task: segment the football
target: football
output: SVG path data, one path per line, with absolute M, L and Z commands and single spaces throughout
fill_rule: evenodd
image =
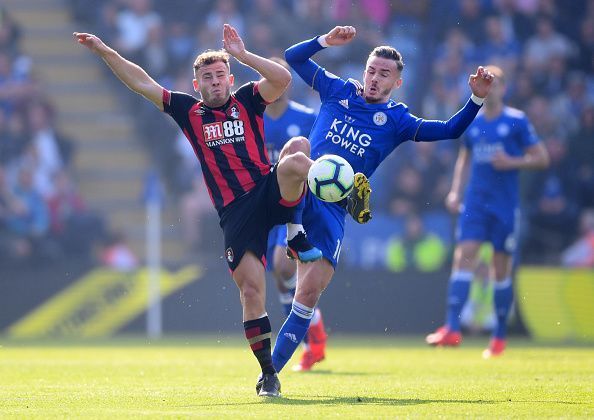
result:
M 328 154 L 322 156 L 315 160 L 308 172 L 308 184 L 310 189 L 316 197 L 323 201 L 330 202 L 338 202 L 347 196 L 353 188 L 354 172 L 350 164 L 342 157 Z

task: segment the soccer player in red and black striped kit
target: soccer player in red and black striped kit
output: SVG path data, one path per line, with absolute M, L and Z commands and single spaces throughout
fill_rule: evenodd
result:
M 224 50 L 203 52 L 194 61 L 194 89 L 201 94 L 202 101 L 184 93 L 170 91 L 160 86 L 140 67 L 124 58 L 94 35 L 85 33 L 74 33 L 76 40 L 103 59 L 117 77 L 129 88 L 152 102 L 161 110 L 171 115 L 185 133 L 200 161 L 204 178 L 212 200 L 218 212 L 225 242 L 225 255 L 234 280 L 240 291 L 246 337 L 262 369 L 256 388 L 259 396 L 280 396 L 280 384 L 271 360 L 271 325 L 265 309 L 265 256 L 268 233 L 272 226 L 290 222 L 294 208 L 303 197 L 308 170 L 312 163 L 309 157 L 310 147 L 307 139 L 300 137 L 292 138 L 283 148 L 277 165 L 271 166 L 263 138 L 263 114 L 267 104 L 278 99 L 290 83 L 291 75 L 283 66 L 247 51 L 241 38 L 233 27 L 224 24 L 223 35 Z M 257 82 L 247 83 L 232 93 L 233 76 L 230 72 L 229 55 L 258 72 L 263 78 Z

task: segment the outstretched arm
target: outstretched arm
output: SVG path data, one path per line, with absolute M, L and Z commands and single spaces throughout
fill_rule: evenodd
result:
M 431 141 L 449 139 L 455 139 L 461 136 L 476 116 L 482 105 L 484 99 L 488 93 L 493 80 L 493 74 L 482 67 L 478 67 L 476 74 L 470 76 L 468 82 L 472 92 L 472 95 L 463 108 L 459 110 L 456 114 L 446 121 L 430 120 L 423 120 L 420 125 L 414 138 L 415 141 Z
M 262 98 L 268 102 L 273 102 L 281 96 L 288 86 L 291 80 L 291 75 L 289 71 L 277 63 L 265 58 L 252 53 L 246 50 L 243 41 L 237 32 L 235 28 L 225 23 L 223 33 L 224 39 L 223 41 L 225 50 L 243 64 L 250 67 L 259 73 L 262 77 L 259 83 L 259 91 Z
M 356 29 L 351 26 L 337 26 L 328 33 L 294 45 L 289 48 L 285 51 L 285 58 L 287 62 L 308 85 L 314 87 L 315 77 L 321 67 L 310 58 L 315 54 L 324 48 L 330 46 L 337 46 L 344 45 L 352 41 L 356 34 Z
M 88 48 L 97 55 L 102 58 L 116 76 L 131 90 L 143 96 L 152 102 L 162 111 L 163 109 L 163 88 L 156 82 L 139 66 L 127 60 L 118 54 L 118 52 L 108 46 L 98 37 L 92 34 L 75 32 L 73 35 L 78 42 Z

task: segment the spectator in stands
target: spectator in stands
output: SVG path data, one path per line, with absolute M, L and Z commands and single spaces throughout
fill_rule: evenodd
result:
M 118 15 L 119 11 L 118 6 L 115 1 L 105 1 L 99 7 L 98 13 L 95 16 L 95 25 L 97 29 L 97 33 L 104 39 L 109 42 L 116 44 L 119 37 L 118 20 Z M 87 7 L 87 0 L 75 0 L 86 4 L 82 7 Z
M 464 21 L 464 31 L 475 45 L 477 45 L 483 41 L 485 33 L 484 28 L 484 23 L 480 16 L 485 16 L 486 9 L 483 2 L 479 0 L 458 0 L 458 5 L 459 9 L 458 13 L 447 15 L 448 19 L 448 27 L 456 27 L 459 21 Z
M 133 60 L 139 60 L 139 55 L 148 42 L 149 33 L 152 28 L 160 24 L 161 20 L 160 16 L 154 11 L 151 0 L 130 0 L 126 2 L 126 7 L 117 14 L 116 25 L 118 32 L 118 37 L 116 43 L 116 48 L 127 56 Z
M 135 270 L 139 267 L 139 262 L 138 258 L 128 244 L 124 234 L 118 231 L 119 232 L 113 232 L 106 236 L 103 246 L 100 252 L 100 262 L 105 266 L 114 270 L 124 272 L 129 272 Z
M 567 267 L 594 268 L 594 207 L 583 211 L 580 217 L 580 236 L 577 241 L 573 243 L 570 247 L 563 252 L 561 259 L 563 265 Z
M 167 29 L 168 33 L 166 34 L 167 52 L 169 59 L 169 71 L 174 74 L 176 73 L 177 69 L 184 68 L 191 59 L 193 52 L 195 51 L 193 35 L 188 24 L 182 21 L 175 22 L 172 22 Z
M 54 112 L 50 105 L 46 102 L 37 102 L 30 105 L 27 110 L 28 114 L 28 126 L 30 130 L 32 150 L 32 158 L 36 160 L 35 167 L 35 185 L 37 190 L 45 197 L 49 196 L 52 192 L 53 188 L 53 183 L 52 179 L 55 173 L 64 168 L 70 160 L 72 152 L 72 145 L 71 141 L 58 134 L 54 127 Z
M 541 262 L 548 261 L 558 261 L 558 257 L 562 249 L 566 247 L 575 234 L 578 211 L 576 196 L 573 163 L 567 157 L 567 149 L 565 143 L 556 137 L 550 137 L 544 141 L 550 157 L 550 167 L 535 174 L 529 187 L 527 201 L 529 203 L 528 214 L 530 234 L 529 238 L 525 244 L 525 252 L 526 258 Z
M 27 258 L 31 255 L 31 247 L 29 242 L 26 238 L 11 231 L 8 227 L 8 221 L 13 213 L 13 208 L 17 205 L 11 191 L 9 185 L 4 168 L 0 164 L 0 261 L 4 262 L 21 261 Z
M 574 72 L 568 73 L 567 80 L 567 85 L 551 104 L 551 112 L 557 116 L 558 120 L 564 122 L 561 124 L 561 131 L 566 134 L 570 135 L 576 132 L 579 128 L 580 118 L 584 109 L 588 106 L 594 105 L 594 99 L 588 95 L 587 82 L 586 75 L 580 72 Z
M 0 50 L 7 53 L 13 57 L 17 55 L 18 51 L 18 45 L 20 37 L 20 29 L 19 27 L 7 11 L 5 7 L 0 6 Z
M 580 70 L 590 75 L 594 73 L 594 16 L 588 16 L 581 24 L 581 28 L 579 40 L 579 53 L 577 56 L 577 65 Z M 594 4 L 591 1 L 590 4 Z M 594 9 L 593 5 L 591 9 Z
M 236 28 L 239 34 L 247 32 L 245 29 L 245 20 L 238 8 L 236 0 L 220 0 L 215 3 L 214 7 L 208 14 L 206 20 L 206 24 L 209 30 L 217 33 L 224 24 L 228 24 Z
M 548 17 L 540 17 L 537 23 L 536 34 L 529 39 L 525 48 L 525 66 L 535 74 L 537 74 L 542 71 L 546 71 L 550 60 L 555 56 L 559 56 L 569 60 L 574 54 L 574 47 L 568 38 L 556 31 L 553 23 Z
M 387 250 L 387 268 L 392 271 L 397 272 L 403 271 L 407 269 L 413 269 L 422 272 L 431 272 L 440 270 L 447 258 L 448 247 L 436 235 L 426 232 L 420 217 L 414 213 L 410 213 L 406 218 L 405 233 L 401 239 L 397 237 L 390 241 Z
M 7 231 L 19 240 L 19 250 L 27 250 L 22 255 L 31 257 L 31 262 L 40 262 L 57 257 L 60 251 L 47 237 L 49 226 L 49 216 L 47 206 L 40 193 L 35 190 L 32 171 L 26 167 L 22 167 L 19 172 L 17 182 L 13 190 L 6 220 Z
M 515 71 L 519 61 L 520 52 L 520 47 L 513 37 L 513 33 L 506 32 L 503 23 L 502 18 L 498 16 L 490 16 L 485 20 L 486 40 L 480 49 L 485 62 L 495 62 L 499 63 L 503 70 L 508 73 Z
M 579 205 L 583 207 L 594 207 L 594 105 L 590 105 L 582 111 L 580 120 L 579 129 L 570 139 L 569 146 L 569 154 L 575 169 L 577 185 L 577 194 L 579 201 Z
M 141 53 L 140 62 L 158 81 L 165 83 L 167 78 L 168 65 L 170 58 L 168 54 L 167 43 L 165 36 L 165 30 L 160 21 L 149 27 L 148 31 L 146 44 Z
M 0 111 L 0 165 L 7 164 L 19 157 L 22 153 L 26 144 L 23 138 L 13 135 L 10 125 L 12 118 L 16 118 L 19 114 L 14 112 L 10 118 L 5 112 Z
M 66 170 L 57 171 L 53 178 L 54 189 L 47 202 L 50 220 L 50 233 L 66 254 L 89 255 L 93 244 L 103 236 L 103 222 L 99 217 L 88 209 L 82 197 L 77 190 L 73 181 Z
M 35 92 L 35 86 L 30 82 L 27 68 L 16 66 L 14 60 L 7 52 L 0 49 L 0 110 L 9 115 L 31 98 Z

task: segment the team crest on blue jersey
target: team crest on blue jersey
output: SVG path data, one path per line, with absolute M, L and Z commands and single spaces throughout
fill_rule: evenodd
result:
M 380 111 L 381 112 L 376 112 L 373 117 L 373 121 L 376 125 L 381 126 L 383 126 L 387 121 L 387 117 L 385 113 Z
M 350 116 L 345 114 L 345 122 L 349 124 L 353 124 L 355 122 L 355 118 L 354 118 Z
M 236 106 L 238 105 L 233 104 L 227 111 L 227 115 L 232 118 L 235 119 L 239 119 L 240 115 L 240 112 L 238 107 Z
M 296 124 L 290 124 L 287 128 L 287 133 L 290 137 L 294 137 L 299 135 L 300 133 L 301 135 L 301 130 L 299 126 Z
M 510 128 L 508 124 L 504 123 L 500 123 L 497 127 L 497 133 L 499 136 L 504 137 L 508 135 L 510 131 Z

